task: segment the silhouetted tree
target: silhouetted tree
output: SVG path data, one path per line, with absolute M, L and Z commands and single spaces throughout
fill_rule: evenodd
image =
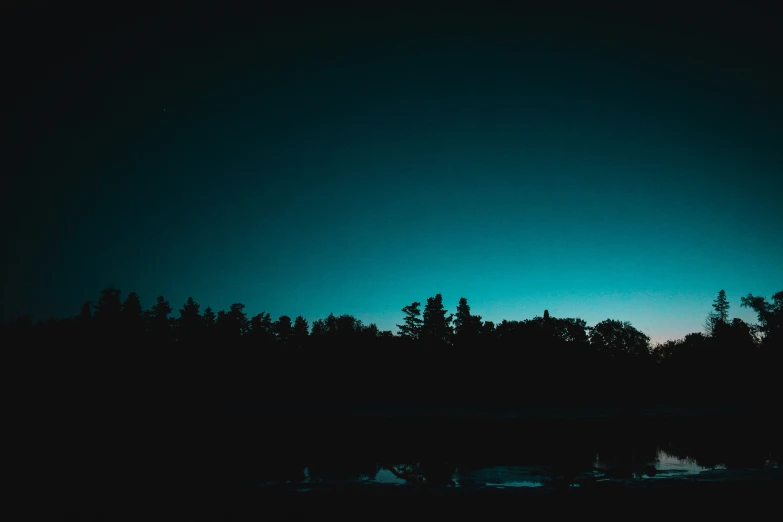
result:
M 428 298 L 423 314 L 422 337 L 430 341 L 447 343 L 451 340 L 452 334 L 452 328 L 451 324 L 453 315 L 446 315 L 446 311 L 443 305 L 442 294 L 436 294 L 436 296 Z
M 566 343 L 572 344 L 576 346 L 583 346 L 587 344 L 589 340 L 586 328 L 586 321 L 579 318 L 555 318 L 551 319 L 553 326 L 552 334 L 558 339 Z
M 245 305 L 241 303 L 235 303 L 230 306 L 229 312 L 226 315 L 227 327 L 226 334 L 232 339 L 240 338 L 249 332 L 249 321 L 245 312 L 244 311 Z
M 461 336 L 463 329 L 470 325 L 470 308 L 465 297 L 461 297 L 458 303 L 456 311 L 453 318 L 454 332 L 457 337 Z
M 739 318 L 735 318 L 729 322 L 718 321 L 715 326 L 711 340 L 714 353 L 710 354 L 711 364 L 707 365 L 713 373 L 718 373 L 724 375 L 735 373 L 741 373 L 746 370 L 749 363 L 756 356 L 757 343 L 751 327 Z
M 139 342 L 144 333 L 143 318 L 143 311 L 139 297 L 136 292 L 130 292 L 127 297 L 122 307 L 122 311 L 123 325 L 125 329 L 127 338 L 132 342 Z
M 271 343 L 274 339 L 274 326 L 269 313 L 263 312 L 251 318 L 250 325 L 250 336 L 254 344 L 255 343 L 264 345 Z
M 180 342 L 192 343 L 199 339 L 202 333 L 204 324 L 200 312 L 200 305 L 194 301 L 193 297 L 188 297 L 187 301 L 179 311 L 180 316 L 177 323 L 178 337 Z
M 354 338 L 356 334 L 362 331 L 364 327 L 360 320 L 349 314 L 343 314 L 338 317 L 332 313 L 324 319 L 320 319 L 313 322 L 312 336 L 317 337 L 338 338 L 344 341 Z
M 555 337 L 555 325 L 551 318 L 547 309 L 545 309 L 543 317 L 541 322 L 540 327 L 542 331 L 543 337 L 540 341 L 546 346 L 550 346 Z
M 313 322 L 311 334 L 314 338 L 320 338 L 326 335 L 326 327 L 325 320 L 321 319 L 318 319 Z
M 456 342 L 470 342 L 476 339 L 481 331 L 482 325 L 480 316 L 471 315 L 469 306 L 466 298 L 462 297 L 459 301 L 454 319 L 454 333 Z
M 590 343 L 598 352 L 613 357 L 626 355 L 637 356 L 649 355 L 650 351 L 650 341 L 649 337 L 632 326 L 630 322 L 607 319 L 595 325 L 590 332 Z
M 171 331 L 171 327 L 168 316 L 172 311 L 170 304 L 163 296 L 158 296 L 155 305 L 146 313 L 150 331 L 155 341 L 163 343 L 167 343 L 172 340 Z
M 489 338 L 495 335 L 496 326 L 495 323 L 491 321 L 484 321 L 482 325 L 481 332 L 481 336 Z
M 127 297 L 122 307 L 122 312 L 129 322 L 134 323 L 141 320 L 143 311 L 140 299 L 136 292 L 130 292 Z
M 544 390 L 543 402 L 556 397 L 614 398 L 620 388 L 623 398 L 635 406 L 647 397 L 690 398 L 719 402 L 735 398 L 770 399 L 769 407 L 778 407 L 775 399 L 780 366 L 783 292 L 777 292 L 770 301 L 749 294 L 741 304 L 757 312 L 758 326 L 728 316 L 729 303 L 723 290 L 713 304 L 711 335 L 693 334 L 657 345 L 650 357 L 649 338 L 626 322 L 607 319 L 590 328 L 580 318 L 555 318 L 545 311 L 542 317 L 493 323 L 471 313 L 467 298 L 461 298 L 454 315 L 446 314 L 440 293 L 428 299 L 423 314 L 417 301 L 404 308 L 405 318 L 398 336 L 346 314 L 314 320 L 309 336 L 307 319 L 282 316 L 274 323 L 266 311 L 248 320 L 241 302 L 216 315 L 209 307 L 200 316 L 198 303 L 188 297 L 176 320 L 170 318 L 171 306 L 160 296 L 152 308 L 144 312 L 137 294 L 131 292 L 122 303 L 120 290 L 104 287 L 94 307 L 96 316 L 91 318 L 91 303 L 85 303 L 77 317 L 33 322 L 28 318 L 0 324 L 0 341 L 19 343 L 21 339 L 43 347 L 84 346 L 91 350 L 63 350 L 59 362 L 73 362 L 71 367 L 56 371 L 75 381 L 89 377 L 77 370 L 89 361 L 102 365 L 105 380 L 92 382 L 103 390 L 126 389 L 130 379 L 143 378 L 144 368 L 174 368 L 167 362 L 188 367 L 180 376 L 168 374 L 173 380 L 203 375 L 219 389 L 229 389 L 241 395 L 278 392 L 289 381 L 299 378 L 308 393 L 317 392 L 325 400 L 409 400 L 419 403 L 455 404 L 467 400 L 525 402 L 519 391 L 520 374 L 531 389 Z M 157 350 L 154 363 L 140 350 L 111 349 L 174 342 L 189 348 L 208 347 L 216 352 Z M 371 381 L 396 382 L 403 373 L 408 381 L 401 387 L 378 389 L 366 386 L 359 399 L 355 390 Z M 236 350 L 240 347 L 270 347 L 274 345 L 296 349 L 274 350 Z M 444 346 L 453 341 L 455 349 L 448 352 L 421 348 Z M 724 379 L 719 387 L 709 386 L 716 375 Z M 196 383 L 170 383 L 181 388 Z M 426 340 L 421 347 L 410 339 Z M 667 383 L 661 387 L 647 385 L 654 382 Z
M 283 315 L 274 323 L 274 331 L 277 341 L 282 345 L 286 345 L 293 334 L 293 327 L 291 319 L 289 316 Z
M 759 331 L 764 337 L 765 344 L 770 347 L 774 343 L 776 348 L 781 347 L 781 330 L 783 330 L 783 291 L 775 293 L 772 299 L 772 303 L 767 302 L 764 297 L 756 296 L 749 294 L 741 299 L 741 306 L 754 310 L 757 314 L 759 323 Z
M 728 311 L 730 307 L 725 290 L 721 289 L 716 299 L 713 303 L 713 311 L 709 313 L 705 322 L 705 329 L 708 335 L 714 335 L 716 328 L 728 324 Z
M 709 356 L 709 338 L 700 332 L 685 335 L 684 339 L 671 342 L 674 344 L 667 344 L 662 356 L 666 359 L 672 360 L 681 368 L 687 371 L 698 371 L 701 367 L 705 358 Z
M 370 341 L 379 337 L 380 335 L 380 331 L 375 323 L 370 323 L 369 325 L 363 326 L 360 328 L 359 332 L 362 336 L 362 340 L 366 341 Z
M 98 300 L 94 307 L 93 326 L 90 335 L 93 341 L 104 347 L 126 340 L 121 331 L 122 321 L 121 310 L 122 312 L 121 291 L 113 287 L 109 286 L 101 290 Z
M 334 326 L 333 329 L 334 333 L 344 337 L 350 337 L 354 334 L 362 331 L 363 327 L 362 321 L 349 314 L 342 314 L 333 321 Z M 327 318 L 327 326 L 328 326 L 333 323 L 328 319 L 334 318 L 334 316 L 330 314 L 330 318 Z
M 157 296 L 156 302 L 153 306 L 151 310 L 151 315 L 152 319 L 161 322 L 167 322 L 169 314 L 173 311 L 168 301 L 167 302 L 163 296 Z
M 730 307 L 729 303 L 727 299 L 725 290 L 721 289 L 719 292 L 718 296 L 714 302 L 713 307 L 714 308 L 719 321 L 725 323 L 728 321 L 728 311 Z
M 227 313 L 223 310 L 219 310 L 215 322 L 215 337 L 221 341 L 223 341 L 231 337 L 231 327 L 229 319 Z
M 652 348 L 651 352 L 657 363 L 665 362 L 671 360 L 678 353 L 682 340 L 678 339 L 677 340 L 671 339 L 657 344 Z
M 412 304 L 405 307 L 401 310 L 405 315 L 403 325 L 395 325 L 399 328 L 400 334 L 402 337 L 414 340 L 418 340 L 421 336 L 423 320 L 421 319 L 420 302 L 413 302 Z
M 520 329 L 520 321 L 503 319 L 495 328 L 495 335 L 503 344 L 507 346 L 515 340 L 516 335 Z
M 204 309 L 204 314 L 203 318 L 205 327 L 208 328 L 215 325 L 215 321 L 217 321 L 217 317 L 215 317 L 215 312 L 209 306 Z
M 201 317 L 200 312 L 200 306 L 192 297 L 188 297 L 184 305 L 179 311 L 181 320 L 182 318 L 192 320 L 195 322 L 199 322 Z
M 300 348 L 303 347 L 307 340 L 309 333 L 309 325 L 307 320 L 302 316 L 300 315 L 295 318 L 293 328 L 293 335 L 292 339 L 296 347 Z
M 203 312 L 201 320 L 202 327 L 202 332 L 198 341 L 198 346 L 203 349 L 212 349 L 218 341 L 218 336 L 219 332 L 217 326 L 217 319 L 215 313 L 211 307 L 206 307 Z
M 743 346 L 749 347 L 753 345 L 755 340 L 751 326 L 746 323 L 741 319 L 735 317 L 729 324 L 732 338 L 730 342 L 736 347 L 739 348 Z
M 95 306 L 95 319 L 102 322 L 116 322 L 119 318 L 122 309 L 121 298 L 121 291 L 110 286 L 103 289 Z

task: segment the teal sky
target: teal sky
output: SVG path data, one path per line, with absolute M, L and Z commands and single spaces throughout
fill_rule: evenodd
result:
M 783 288 L 783 176 L 782 83 L 767 32 L 722 33 L 720 23 L 748 13 L 719 13 L 689 34 L 637 18 L 522 15 L 493 12 L 478 20 L 468 14 L 412 20 L 369 12 L 345 17 L 320 12 L 235 18 L 192 15 L 93 27 L 53 48 L 63 29 L 42 12 L 21 18 L 39 29 L 39 41 L 10 64 L 18 85 L 10 190 L 3 196 L 8 268 L 3 272 L 3 318 L 30 312 L 36 317 L 72 315 L 107 284 L 139 293 L 147 306 L 161 293 L 178 309 L 188 296 L 217 310 L 242 301 L 250 312 L 318 318 L 349 312 L 384 329 L 395 329 L 403 306 L 441 292 L 451 312 L 462 295 L 485 320 L 521 319 L 543 314 L 584 318 L 590 325 L 607 317 L 630 321 L 657 342 L 699 330 L 719 289 L 726 289 L 733 316 L 756 320 L 738 301 L 749 292 L 768 297 Z

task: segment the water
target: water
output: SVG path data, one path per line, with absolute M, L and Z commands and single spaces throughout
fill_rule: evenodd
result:
M 587 487 L 601 482 L 647 485 L 679 481 L 712 481 L 757 480 L 780 475 L 783 452 L 783 432 L 773 416 L 746 418 L 665 415 L 629 417 L 563 415 L 557 417 L 541 413 L 513 418 L 414 417 L 392 416 L 311 416 L 307 417 L 224 414 L 211 417 L 200 414 L 178 420 L 166 431 L 134 429 L 127 423 L 113 433 L 103 429 L 100 436 L 73 438 L 59 446 L 57 465 L 47 468 L 47 479 L 54 483 L 58 477 L 81 489 L 100 487 L 119 489 L 143 481 L 145 488 L 164 489 L 178 483 L 183 488 L 255 488 L 326 489 L 351 485 L 391 489 L 404 489 L 424 486 L 461 491 L 476 489 L 541 491 L 554 488 Z
M 438 480 L 433 482 L 427 471 L 437 471 L 432 466 L 427 470 L 417 463 L 399 463 L 391 465 L 376 465 L 375 470 L 353 475 L 349 472 L 330 474 L 323 469 L 317 474 L 311 474 L 308 466 L 304 468 L 300 480 L 288 480 L 283 482 L 301 486 L 303 491 L 324 485 L 349 484 L 384 485 L 398 487 L 431 483 L 445 487 L 462 488 L 538 488 L 549 486 L 579 487 L 587 483 L 606 481 L 637 482 L 679 479 L 702 480 L 730 480 L 741 476 L 745 478 L 754 474 L 777 474 L 781 472 L 776 461 L 766 460 L 763 466 L 732 469 L 723 464 L 708 466 L 702 465 L 693 458 L 677 456 L 658 447 L 653 459 L 626 460 L 615 458 L 605 458 L 598 454 L 589 469 L 575 469 L 564 471 L 563 466 L 543 465 L 499 465 L 475 468 L 443 467 L 440 471 Z M 265 485 L 279 485 L 282 481 L 266 481 Z
M 727 467 L 723 464 L 719 464 L 711 468 L 699 465 L 695 460 L 687 458 L 681 458 L 669 454 L 664 450 L 659 449 L 658 456 L 658 460 L 655 466 L 657 473 L 653 478 L 665 478 L 698 475 L 704 472 L 714 470 L 723 471 L 727 471 Z

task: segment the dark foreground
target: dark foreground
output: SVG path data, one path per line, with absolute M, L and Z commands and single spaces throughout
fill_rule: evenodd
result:
M 201 521 L 254 520 L 503 520 L 536 517 L 698 518 L 735 516 L 753 520 L 779 516 L 783 505 L 783 470 L 765 463 L 780 462 L 783 433 L 776 412 L 739 409 L 635 412 L 590 409 L 579 415 L 572 411 L 544 409 L 531 416 L 474 417 L 375 415 L 360 414 L 291 416 L 230 409 L 158 412 L 154 417 L 126 412 L 81 418 L 63 418 L 58 438 L 40 441 L 50 457 L 38 469 L 35 520 Z M 428 463 L 423 476 L 431 481 L 458 468 L 535 464 L 551 472 L 551 479 L 540 487 L 489 487 L 474 485 L 360 483 L 353 479 L 370 469 L 405 463 Z M 662 446 L 668 452 L 711 466 L 723 465 L 729 472 L 672 478 L 637 479 Z M 611 467 L 621 479 L 558 481 L 562 477 L 590 477 L 597 454 L 599 466 Z M 304 467 L 324 480 L 309 483 L 301 478 Z
M 667 481 L 645 486 L 605 483 L 586 488 L 559 490 L 540 488 L 460 490 L 452 488 L 420 489 L 408 487 L 370 486 L 302 492 L 291 490 L 259 491 L 221 491 L 160 492 L 143 496 L 128 491 L 105 497 L 60 499 L 46 518 L 58 520 L 120 520 L 124 521 L 183 520 L 203 521 L 244 520 L 403 520 L 420 519 L 501 520 L 560 516 L 636 518 L 686 517 L 735 516 L 745 519 L 764 519 L 780 515 L 783 481 L 778 478 L 770 480 L 726 483 Z

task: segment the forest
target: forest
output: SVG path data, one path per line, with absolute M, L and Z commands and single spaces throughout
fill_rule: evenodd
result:
M 78 316 L 34 322 L 25 317 L 2 323 L 0 337 L 19 359 L 20 368 L 42 385 L 35 389 L 80 401 L 125 400 L 129 403 L 169 399 L 247 402 L 286 406 L 349 405 L 353 406 L 420 405 L 497 408 L 539 405 L 622 403 L 633 407 L 660 403 L 687 405 L 750 403 L 767 406 L 777 400 L 782 354 L 783 290 L 769 300 L 750 294 L 741 299 L 741 306 L 754 310 L 759 321 L 752 325 L 730 315 L 730 304 L 723 289 L 705 310 L 704 331 L 652 346 L 649 337 L 624 320 L 607 319 L 591 326 L 579 318 L 557 318 L 544 311 L 542 316 L 494 323 L 472 313 L 466 298 L 460 298 L 454 313 L 447 312 L 441 294 L 402 307 L 398 333 L 383 331 L 350 315 L 333 315 L 310 322 L 302 316 L 273 318 L 265 312 L 249 318 L 240 302 L 225 310 L 204 309 L 191 297 L 176 312 L 162 295 L 149 310 L 142 309 L 140 296 L 109 287 L 103 289 L 95 302 L 85 302 Z

